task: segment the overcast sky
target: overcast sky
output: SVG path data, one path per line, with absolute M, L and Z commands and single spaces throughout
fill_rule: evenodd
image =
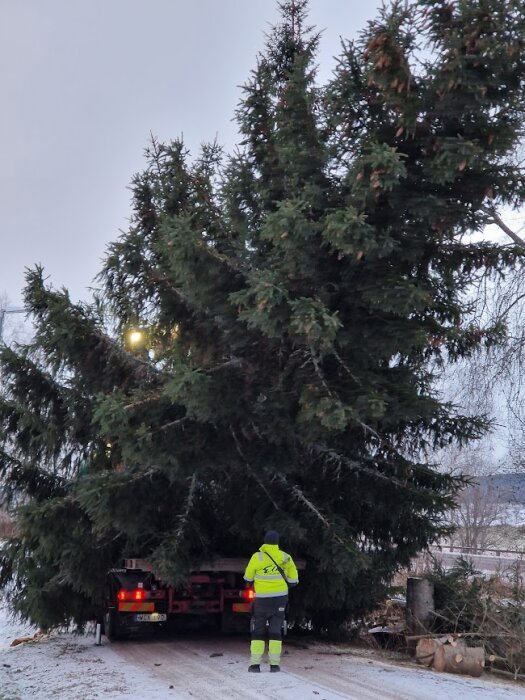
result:
M 130 209 L 129 181 L 143 166 L 143 152 L 151 132 L 162 140 L 182 135 L 193 152 L 200 142 L 216 138 L 229 149 L 236 141 L 236 126 L 231 120 L 240 95 L 239 85 L 244 83 L 264 42 L 264 32 L 277 16 L 275 0 L 0 0 L 0 47 L 2 108 L 0 114 L 1 155 L 0 164 L 0 305 L 6 296 L 10 307 L 20 306 L 25 268 L 41 262 L 55 287 L 68 287 L 74 299 L 86 299 L 108 242 L 115 239 L 127 225 Z M 311 0 L 310 20 L 324 31 L 319 59 L 321 81 L 329 77 L 340 47 L 340 37 L 353 38 L 375 13 L 376 2 L 357 0 Z

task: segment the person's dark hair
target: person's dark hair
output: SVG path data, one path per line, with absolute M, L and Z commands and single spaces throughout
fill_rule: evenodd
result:
M 267 544 L 271 544 L 278 545 L 279 543 L 280 536 L 278 532 L 273 530 L 270 530 L 265 533 L 264 539 L 264 543 Z

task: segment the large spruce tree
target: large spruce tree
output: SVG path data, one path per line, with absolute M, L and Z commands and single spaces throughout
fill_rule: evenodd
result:
M 488 427 L 484 417 L 464 417 L 434 393 L 433 378 L 441 363 L 470 355 L 500 337 L 504 329 L 472 327 L 465 322 L 468 286 L 481 274 L 501 273 L 518 258 L 514 248 L 469 242 L 468 234 L 485 227 L 485 204 L 518 206 L 525 192 L 524 179 L 513 159 L 524 116 L 524 68 L 525 8 L 520 0 L 396 1 L 371 23 L 356 44 L 346 42 L 331 82 L 322 88 L 316 83 L 315 60 L 319 37 L 307 24 L 307 0 L 287 0 L 244 91 L 237 115 L 241 137 L 239 148 L 229 158 L 213 143 L 192 160 L 181 141 L 150 145 L 145 170 L 133 180 L 133 214 L 130 230 L 110 246 L 100 277 L 100 292 L 90 305 L 73 305 L 65 292 L 47 286 L 41 268 L 28 272 L 25 301 L 37 328 L 32 345 L 1 351 L 2 376 L 0 465 L 5 492 L 16 514 L 17 534 L 1 550 L 1 581 L 19 612 L 46 627 L 74 618 L 79 624 L 98 613 L 105 569 L 132 555 L 149 558 L 166 580 L 181 581 L 193 564 L 216 554 L 249 557 L 267 526 L 281 530 L 284 548 L 308 562 L 293 600 L 297 612 L 330 629 L 375 604 L 393 573 L 443 532 L 442 514 L 452 503 L 459 481 L 438 473 L 428 460 L 432 447 L 475 439 Z M 141 328 L 143 344 L 129 345 L 127 331 Z

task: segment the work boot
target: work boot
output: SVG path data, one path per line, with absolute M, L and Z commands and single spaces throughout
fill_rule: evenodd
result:
M 253 664 L 249 666 L 248 671 L 248 672 L 259 673 L 260 671 L 260 665 L 258 664 Z
M 270 672 L 274 673 L 275 672 L 280 672 L 280 666 L 278 665 L 271 665 L 270 668 Z

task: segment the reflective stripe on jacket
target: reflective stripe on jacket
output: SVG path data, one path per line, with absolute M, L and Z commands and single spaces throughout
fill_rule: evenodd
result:
M 291 556 L 279 549 L 278 545 L 263 544 L 258 552 L 253 554 L 245 570 L 244 579 L 248 582 L 253 582 L 256 597 L 276 597 L 288 594 L 288 583 L 293 584 L 298 583 L 298 572 Z M 268 555 L 272 557 L 283 570 L 286 578 L 286 582 Z

